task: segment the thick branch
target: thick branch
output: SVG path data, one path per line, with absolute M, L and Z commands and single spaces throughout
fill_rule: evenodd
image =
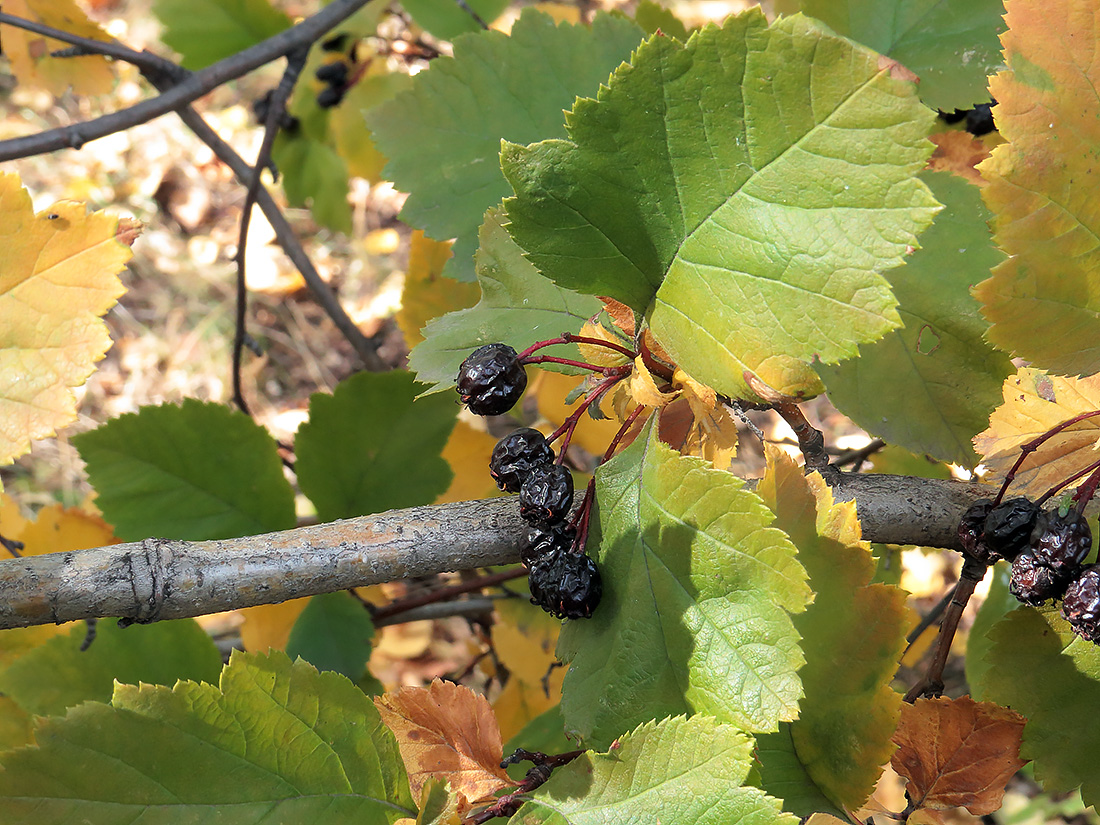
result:
M 201 615 L 406 578 L 517 562 L 519 541 L 527 526 L 518 516 L 515 501 L 505 498 L 415 508 L 259 536 L 220 541 L 189 542 L 155 539 L 67 553 L 25 557 L 0 562 L 0 629 L 98 617 L 120 617 L 142 622 Z M 855 499 L 867 540 L 959 549 L 955 528 L 965 508 L 988 491 L 978 485 L 886 475 L 841 475 L 833 489 L 839 501 Z

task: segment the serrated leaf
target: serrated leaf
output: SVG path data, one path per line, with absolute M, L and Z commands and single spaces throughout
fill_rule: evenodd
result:
M 440 455 L 454 426 L 458 409 L 457 400 L 445 396 L 417 398 L 413 377 L 403 370 L 386 373 L 359 372 L 340 383 L 332 395 L 316 393 L 310 399 L 310 420 L 299 428 L 295 443 L 297 457 L 296 470 L 302 491 L 313 501 L 322 522 L 430 503 L 449 486 L 453 473 Z
M 493 625 L 491 635 L 493 650 L 509 675 L 507 682 L 492 704 L 503 738 L 511 739 L 536 717 L 559 705 L 564 668 L 556 667 L 555 648 L 562 624 L 540 608 L 524 600 L 513 599 L 500 602 L 496 606 L 497 620 Z
M 187 69 L 198 70 L 247 48 L 290 27 L 291 20 L 267 0 L 155 0 L 151 9 L 163 26 L 161 41 L 182 55 L 181 64 Z
M 423 328 L 424 340 L 410 353 L 409 366 L 421 383 L 430 384 L 429 394 L 454 387 L 460 363 L 478 346 L 499 341 L 510 344 L 519 351 L 536 342 L 559 336 L 564 332 L 577 333 L 586 320 L 603 308 L 598 299 L 563 289 L 539 275 L 503 228 L 503 216 L 500 210 L 490 210 L 480 231 L 481 245 L 477 255 L 477 270 L 483 296 L 475 307 L 450 313 L 431 322 Z M 577 359 L 580 354 L 575 345 L 556 347 L 555 352 L 564 358 Z
M 111 705 L 84 703 L 63 717 L 46 720 L 36 732 L 37 745 L 5 754 L 0 779 L 0 817 L 6 824 L 51 825 L 77 821 L 96 824 L 149 820 L 168 825 L 215 820 L 226 823 L 352 821 L 382 825 L 416 813 L 395 743 L 367 696 L 341 676 L 319 673 L 306 663 L 291 664 L 283 653 L 266 657 L 234 653 L 217 686 L 182 681 L 173 688 L 117 685 Z
M 775 825 L 795 825 L 797 818 L 781 812 L 779 802 L 757 789 L 743 786 L 751 764 L 752 740 L 736 728 L 705 717 L 676 718 L 646 723 L 620 738 L 612 752 L 601 754 L 589 752 L 556 771 L 548 782 L 535 792 L 535 797 L 509 821 L 514 825 L 532 825 L 545 822 L 576 824 L 628 822 L 697 825 L 760 822 Z
M 997 147 L 979 169 L 989 182 L 982 194 L 994 214 L 995 240 L 1009 256 L 974 292 L 992 326 L 987 336 L 994 345 L 1052 372 L 1083 375 L 1100 371 L 1100 256 L 1095 243 L 1100 226 L 1089 181 L 1100 144 L 1100 104 L 1095 93 L 1100 81 L 1100 65 L 1094 59 L 1095 44 L 1100 35 L 1100 8 L 1087 0 L 1058 0 L 1038 4 L 1017 0 L 1006 1 L 1008 31 L 1001 36 L 1008 68 L 990 79 L 990 91 L 997 100 L 994 120 L 1008 143 Z
M 1019 757 L 1034 761 L 1034 774 L 1048 793 L 1067 792 L 1079 786 L 1086 805 L 1100 804 L 1100 719 L 1094 711 L 1100 701 L 1100 647 L 1077 637 L 1055 609 L 1041 611 L 1024 607 L 1007 614 L 990 632 L 991 648 L 985 657 L 988 667 L 983 680 L 985 698 L 1014 710 L 1027 718 Z
M 405 338 L 406 343 L 411 349 L 425 339 L 420 332 L 429 321 L 449 313 L 471 307 L 477 302 L 480 293 L 478 285 L 457 281 L 442 274 L 447 261 L 452 257 L 451 243 L 434 241 L 426 237 L 423 232 L 415 230 L 410 239 L 409 258 L 402 295 L 402 306 L 394 317 Z
M 401 4 L 416 23 L 437 38 L 444 40 L 452 40 L 464 33 L 478 32 L 482 30 L 482 24 L 468 11 L 452 0 L 402 0 Z M 468 7 L 486 24 L 492 23 L 508 5 L 508 0 L 467 0 Z
M 977 816 L 991 814 L 1000 808 L 1006 784 L 1027 761 L 1019 758 L 1020 739 L 1025 719 L 1016 712 L 992 703 L 976 703 L 967 696 L 957 698 L 918 699 L 914 704 L 904 706 L 895 739 L 899 748 L 890 761 L 895 770 L 907 780 L 906 791 L 912 807 L 919 809 L 945 810 L 962 806 Z
M 922 248 L 888 276 L 897 298 L 904 328 L 889 332 L 883 340 L 860 346 L 858 358 L 837 365 L 818 368 L 833 403 L 867 432 L 911 450 L 965 466 L 974 466 L 978 460 L 970 440 L 986 426 L 990 413 L 998 402 L 1001 383 L 1013 368 L 1007 356 L 994 350 L 982 338 L 989 325 L 979 316 L 977 304 L 968 289 L 1004 258 L 991 242 L 987 224 L 989 213 L 982 206 L 978 189 L 942 172 L 921 175 L 945 209 L 937 215 L 934 225 L 921 237 Z
M 107 58 L 100 55 L 61 58 L 52 56 L 52 52 L 67 48 L 70 44 L 7 25 L 3 35 L 3 53 L 10 61 L 12 72 L 21 84 L 31 88 L 43 88 L 58 98 L 70 89 L 80 95 L 108 94 L 115 82 L 115 74 Z M 94 40 L 109 42 L 113 39 L 104 32 L 71 0 L 5 0 L 4 13 L 47 25 L 65 32 Z
M 965 663 L 966 680 L 972 696 L 979 701 L 986 701 L 985 677 L 989 669 L 987 656 L 992 644 L 990 633 L 993 627 L 1010 612 L 1024 606 L 1011 594 L 1009 587 L 1011 568 L 1007 562 L 993 566 L 991 582 L 986 597 L 981 603 L 967 637 Z
M 758 785 L 768 793 L 781 800 L 785 811 L 796 812 L 828 812 L 839 817 L 845 814 L 825 795 L 807 771 L 807 767 L 800 756 L 791 735 L 791 723 L 781 723 L 777 732 L 757 735 L 754 751 L 758 770 L 751 784 Z
M 407 687 L 374 699 L 383 719 L 396 736 L 414 795 L 419 796 L 424 784 L 431 778 L 448 780 L 453 790 L 461 793 L 473 804 L 512 784 L 499 764 L 502 757 L 501 737 L 488 701 L 464 686 L 436 679 L 427 688 Z
M 410 193 L 401 214 L 404 221 L 438 239 L 457 237 L 455 255 L 446 273 L 460 280 L 474 280 L 473 254 L 477 246 L 477 230 L 485 212 L 510 193 L 497 161 L 502 139 L 524 143 L 564 135 L 562 110 L 572 105 L 575 96 L 592 93 L 641 40 L 642 30 L 627 19 L 598 13 L 591 27 L 555 23 L 549 16 L 527 8 L 507 36 L 495 31 L 459 36 L 454 42 L 454 58 L 439 58 L 414 78 L 412 90 L 367 113 L 367 122 L 380 149 L 392 160 L 385 171 L 399 188 Z
M 287 655 L 292 659 L 300 657 L 320 670 L 337 672 L 356 682 L 364 677 L 372 649 L 371 640 L 374 634 L 374 625 L 365 606 L 345 591 L 313 596 L 292 627 L 286 646 Z
M 688 39 L 689 33 L 685 25 L 675 14 L 672 10 L 663 6 L 654 0 L 642 0 L 637 6 L 634 16 L 635 21 L 650 35 L 660 32 L 664 35 L 674 37 L 683 42 Z
M 798 17 L 781 19 L 769 28 L 758 8 L 696 33 L 685 46 L 664 36 L 649 39 L 594 99 L 579 99 L 567 117 L 570 141 L 549 140 L 526 147 L 509 144 L 502 149 L 502 167 L 517 196 L 506 201 L 510 232 L 541 272 L 565 287 L 615 298 L 649 315 L 652 330 L 678 364 L 698 380 L 729 396 L 758 398 L 750 384 L 753 378 L 781 395 L 804 396 L 820 392 L 820 383 L 806 362 L 815 357 L 828 364 L 855 354 L 856 344 L 876 339 L 899 324 L 893 296 L 880 271 L 899 265 L 933 215 L 937 204 L 916 176 L 932 148 L 925 138 L 933 115 L 916 98 L 911 84 L 894 78 L 878 56 Z
M 293 492 L 283 473 L 274 438 L 246 415 L 221 405 L 188 399 L 180 405 L 145 406 L 138 412 L 118 417 L 92 431 L 71 438 L 87 466 L 89 478 L 98 493 L 96 503 L 123 541 L 139 540 L 151 536 L 190 540 L 229 538 L 292 528 L 295 524 Z
M 946 111 L 969 108 L 988 99 L 986 77 L 1002 64 L 996 35 L 1004 29 L 1002 0 L 801 0 L 801 10 L 825 22 L 838 32 L 893 58 L 918 75 L 920 96 L 929 106 Z
M 809 574 L 809 584 L 816 595 L 813 604 L 792 620 L 801 637 L 807 661 L 799 673 L 805 694 L 798 720 L 791 722 L 789 734 L 799 761 L 822 794 L 834 804 L 827 811 L 859 808 L 870 795 L 893 748 L 891 736 L 896 728 L 901 698 L 890 686 L 910 623 L 904 590 L 893 586 L 872 583 L 876 565 L 867 542 L 863 542 L 854 502 L 834 503 L 832 492 L 818 473 L 807 476 L 784 452 L 768 447 L 769 468 L 757 491 L 776 516 L 775 526 L 787 533 L 798 549 L 798 558 Z M 763 788 L 776 795 L 769 783 L 770 765 L 761 756 Z M 814 809 L 795 809 L 787 801 L 786 809 L 807 817 Z
M 411 81 L 409 75 L 399 72 L 376 71 L 374 66 L 385 66 L 382 60 L 371 61 L 371 70 L 349 89 L 340 105 L 330 110 L 330 129 L 335 150 L 344 161 L 349 173 L 375 183 L 379 182 L 387 159 L 378 151 L 371 133 L 365 126 L 363 118 L 364 112 L 390 99 L 409 88 Z
M 917 455 L 903 448 L 891 445 L 887 445 L 870 456 L 870 467 L 865 470 L 872 473 L 900 475 L 947 480 L 953 478 L 950 467 L 934 460 L 926 455 Z
M 14 699 L 24 710 L 36 715 L 62 715 L 66 709 L 86 701 L 110 701 L 115 681 L 172 686 L 180 678 L 215 683 L 222 668 L 221 655 L 208 634 L 192 619 L 169 621 L 120 629 L 114 619 L 99 621 L 95 640 L 87 650 L 80 651 L 87 631 L 83 623 L 25 654 L 0 671 L 0 691 Z
M 15 174 L 0 173 L 0 243 L 5 251 L 0 263 L 0 465 L 28 452 L 31 439 L 47 437 L 77 418 L 72 389 L 83 384 L 112 343 L 101 318 L 125 290 L 116 275 L 132 255 L 129 247 L 116 238 L 120 221 L 102 212 L 87 214 L 81 204 L 61 201 L 45 211 L 34 215 L 30 197 Z
M 990 416 L 989 428 L 974 438 L 974 445 L 988 471 L 990 480 L 1002 480 L 1019 457 L 1021 447 L 1051 429 L 1083 413 L 1100 409 L 1100 374 L 1080 379 L 1050 375 L 1040 370 L 1022 367 L 1016 374 L 1005 379 L 1002 390 L 1004 401 Z M 1010 488 L 1013 494 L 1037 497 L 1099 459 L 1095 446 L 1100 440 L 1100 417 L 1093 417 L 1075 423 L 1051 437 L 1027 457 L 1020 467 Z
M 293 207 L 308 206 L 315 220 L 320 224 L 336 231 L 347 233 L 351 231 L 351 210 L 348 200 L 348 170 L 344 161 L 329 144 L 313 137 L 303 129 L 293 134 L 282 131 L 276 137 L 272 152 L 272 159 L 281 173 L 281 180 L 288 200 Z
M 713 468 L 702 459 L 683 457 L 659 441 L 650 423 L 633 443 L 598 470 L 589 551 L 598 561 L 605 589 L 592 619 L 566 623 L 559 642 L 558 657 L 571 664 L 563 688 L 562 706 L 568 729 L 579 734 L 588 746 L 606 747 L 622 732 L 650 719 L 693 712 L 709 714 L 751 731 L 775 730 L 779 722 L 795 718 L 802 687 L 796 674 L 804 660 L 789 613 L 802 611 L 811 596 L 793 546 L 783 533 L 768 526 L 772 514 L 739 478 Z

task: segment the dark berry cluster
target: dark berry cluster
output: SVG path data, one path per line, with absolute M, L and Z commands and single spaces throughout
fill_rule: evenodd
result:
M 955 110 L 951 113 L 940 112 L 940 118 L 950 125 L 965 120 L 965 130 L 974 136 L 981 136 L 991 132 L 996 128 L 991 110 L 996 104 L 996 100 L 975 105 L 973 109 L 965 110 Z
M 316 79 L 325 85 L 317 95 L 317 105 L 322 108 L 331 108 L 337 106 L 343 99 L 348 90 L 355 82 L 352 70 L 356 62 L 357 43 L 348 34 L 339 34 L 322 42 L 322 50 L 327 53 L 326 61 L 314 71 Z
M 602 595 L 602 584 L 597 566 L 583 551 L 583 537 L 568 519 L 574 500 L 573 476 L 556 458 L 554 451 L 541 432 L 530 428 L 521 428 L 500 439 L 493 450 L 489 466 L 490 474 L 501 490 L 519 494 L 520 515 L 531 525 L 522 549 L 522 558 L 529 571 L 529 584 L 533 602 L 559 618 L 589 618 Z M 512 409 L 528 384 L 523 360 L 512 347 L 501 342 L 481 346 L 463 361 L 457 379 L 457 388 L 462 400 L 472 412 L 481 415 L 500 415 Z M 590 504 L 587 496 L 583 512 Z
M 1063 615 L 1079 635 L 1092 641 L 1100 641 L 1100 565 L 1083 566 L 1092 549 L 1093 536 L 1084 516 L 1074 508 L 1064 513 L 1059 509 L 1042 510 L 1036 502 L 1021 497 L 1007 500 L 996 506 L 989 500 L 978 501 L 964 515 L 959 526 L 959 537 L 967 555 L 988 565 L 1003 558 L 1012 564 L 1010 592 L 1022 602 L 1033 606 L 1061 598 Z

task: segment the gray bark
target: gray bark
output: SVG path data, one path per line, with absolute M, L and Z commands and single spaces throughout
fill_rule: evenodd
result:
M 196 616 L 406 578 L 518 562 L 520 540 L 525 528 L 512 498 L 412 508 L 269 534 L 227 540 L 194 542 L 154 539 L 85 550 L 0 561 L 0 629 L 92 618 L 116 617 L 141 622 Z M 954 530 L 964 509 L 989 490 L 978 485 L 898 476 L 840 474 L 831 480 L 837 500 L 855 500 L 866 540 L 959 549 Z

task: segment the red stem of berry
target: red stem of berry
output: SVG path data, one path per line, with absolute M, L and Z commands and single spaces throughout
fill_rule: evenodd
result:
M 628 365 L 613 367 L 604 367 L 579 361 L 551 356 L 537 356 L 533 357 L 520 358 L 520 363 L 526 365 L 530 364 L 551 363 L 576 367 L 605 375 L 624 375 L 629 373 L 632 367 Z
M 603 380 L 587 393 L 581 404 L 546 440 L 548 444 L 565 434 L 565 438 L 560 448 L 557 463 L 561 463 L 580 418 L 593 402 L 600 398 L 607 390 L 627 375 L 626 373 L 613 375 Z
M 1083 484 L 1079 486 L 1073 497 L 1076 511 L 1081 514 L 1093 497 L 1100 482 L 1100 461 L 1089 466 L 1096 467 Z
M 624 422 L 609 445 L 602 459 L 603 463 L 609 460 L 612 455 L 644 408 L 643 406 L 639 405 L 629 414 Z
M 1016 476 L 1017 472 L 1029 455 L 1050 438 L 1078 422 L 1100 415 L 1100 410 L 1094 410 L 1073 417 L 1057 425 L 1024 445 L 1020 449 L 1020 455 L 1007 474 L 998 494 L 994 500 L 993 507 L 1000 504 L 1009 486 Z
M 1077 479 L 1090 473 L 1100 468 L 1100 460 L 1097 460 L 1072 475 L 1050 489 L 1036 500 L 1036 504 L 1041 506 L 1052 497 L 1065 487 Z
M 518 354 L 518 359 L 524 363 L 533 363 L 527 360 L 533 353 L 543 348 L 557 344 L 576 343 L 583 343 L 606 348 L 617 352 L 632 359 L 636 357 L 636 353 L 618 344 L 611 342 L 589 337 L 575 335 L 571 333 L 563 333 L 560 337 L 537 342 Z

